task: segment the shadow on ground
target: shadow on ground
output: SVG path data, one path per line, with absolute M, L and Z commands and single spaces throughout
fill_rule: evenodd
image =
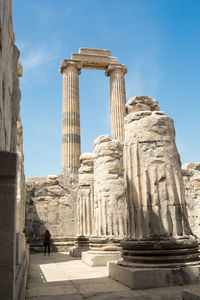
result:
M 67 300 L 86 299 L 95 299 L 99 300 L 116 299 L 134 299 L 141 300 L 145 299 L 160 300 L 182 300 L 182 290 L 185 286 L 172 287 L 143 290 L 132 290 L 128 287 L 108 277 L 107 267 L 91 267 L 83 263 L 80 259 L 74 258 L 65 253 L 53 253 L 49 256 L 44 256 L 41 254 L 32 254 L 30 261 L 26 300 L 59 300 L 63 299 Z

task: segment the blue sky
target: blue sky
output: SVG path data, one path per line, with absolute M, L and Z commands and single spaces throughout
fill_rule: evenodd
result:
M 157 99 L 161 109 L 174 119 L 176 131 L 176 140 L 182 163 L 200 161 L 200 141 L 199 137 L 200 127 L 199 119 L 200 113 L 200 0 L 71 0 L 13 0 L 13 18 L 16 42 L 21 52 L 20 59 L 25 70 L 21 82 L 22 99 L 21 104 L 21 112 L 24 131 L 24 141 L 25 171 L 26 177 L 42 177 L 51 174 L 61 174 L 62 102 L 62 76 L 58 71 L 60 63 L 64 58 L 70 58 L 72 52 L 78 52 L 80 47 L 110 49 L 113 56 L 118 57 L 119 62 L 127 66 L 128 72 L 125 77 L 126 84 L 127 100 L 136 95 L 147 95 Z M 79 76 L 80 84 L 81 145 L 83 152 L 92 151 L 94 139 L 99 135 L 110 133 L 109 90 L 109 77 L 104 76 L 104 71 L 83 70 Z

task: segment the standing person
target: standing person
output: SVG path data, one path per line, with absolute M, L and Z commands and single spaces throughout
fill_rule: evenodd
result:
M 46 255 L 46 249 L 48 246 L 48 255 L 50 255 L 50 249 L 51 239 L 51 235 L 49 231 L 50 230 L 46 230 L 45 234 L 44 235 L 44 243 L 43 241 L 44 247 L 44 255 Z

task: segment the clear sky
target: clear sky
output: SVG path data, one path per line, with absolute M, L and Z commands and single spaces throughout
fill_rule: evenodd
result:
M 127 100 L 136 95 L 147 95 L 157 99 L 161 109 L 174 119 L 176 131 L 176 140 L 182 163 L 200 161 L 200 15 L 200 0 L 194 0 L 55 0 L 13 0 L 13 17 L 16 43 L 21 52 L 20 59 L 23 65 L 24 73 L 21 82 L 22 99 L 21 104 L 21 112 L 24 131 L 24 141 L 25 171 L 26 177 L 42 177 L 51 174 L 61 174 L 62 109 L 62 76 L 58 71 L 60 63 L 64 58 L 70 58 L 72 52 L 78 52 L 80 47 L 110 49 L 112 55 L 118 58 L 119 62 L 127 66 L 128 72 L 125 77 L 126 84 Z M 94 139 L 100 134 L 110 134 L 109 89 L 109 77 L 104 76 L 104 71 L 83 70 L 79 76 L 80 84 L 81 147 L 83 152 L 92 151 Z

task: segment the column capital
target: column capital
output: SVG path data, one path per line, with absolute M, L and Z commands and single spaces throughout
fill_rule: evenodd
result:
M 60 67 L 59 72 L 62 73 L 63 73 L 63 70 L 70 66 L 72 66 L 76 68 L 77 68 L 79 76 L 81 72 L 81 63 L 70 59 L 64 59 L 64 61 L 62 61 Z
M 107 69 L 105 73 L 106 76 L 110 76 L 110 73 L 115 70 L 119 70 L 123 72 L 123 74 L 126 74 L 127 72 L 127 67 L 125 65 L 121 64 L 110 64 Z

